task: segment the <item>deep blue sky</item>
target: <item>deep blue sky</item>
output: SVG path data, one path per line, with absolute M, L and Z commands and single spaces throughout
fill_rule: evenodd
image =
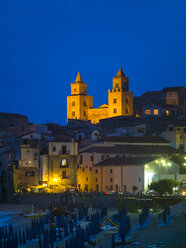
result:
M 77 72 L 81 71 L 82 79 L 88 83 L 88 94 L 94 95 L 94 107 L 107 103 L 108 91 L 112 86 L 112 78 L 122 66 L 124 73 L 129 77 L 130 89 L 136 96 L 150 90 L 160 90 L 167 86 L 175 86 L 186 85 L 186 0 L 114 0 L 110 1 L 106 0 L 27 0 L 0 0 L 0 82 L 1 86 L 0 103 L 0 112 L 14 112 L 27 115 L 30 121 L 37 123 L 54 122 L 66 124 L 66 96 L 70 94 L 70 83 L 75 80 Z

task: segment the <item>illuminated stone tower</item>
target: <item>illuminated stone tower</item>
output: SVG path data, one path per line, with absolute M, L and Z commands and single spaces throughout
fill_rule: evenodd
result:
M 109 113 L 109 117 L 121 116 L 129 116 L 133 115 L 133 93 L 131 92 L 129 92 L 129 82 L 128 77 L 126 77 L 122 70 L 123 69 L 120 69 L 117 74 L 116 77 L 113 77 L 113 86 L 112 90 L 109 90 L 108 93 L 108 99 Z
M 67 122 L 69 118 L 70 119 L 75 119 L 88 120 L 88 109 L 93 107 L 93 96 L 87 96 L 87 83 L 84 83 L 81 77 L 80 72 L 78 72 L 75 82 L 71 83 L 71 96 L 67 96 Z

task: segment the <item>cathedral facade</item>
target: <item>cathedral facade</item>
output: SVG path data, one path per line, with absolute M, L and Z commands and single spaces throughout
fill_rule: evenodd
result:
M 108 90 L 108 104 L 104 104 L 97 108 L 93 108 L 93 96 L 87 96 L 87 83 L 83 82 L 80 73 L 78 72 L 75 82 L 71 83 L 71 95 L 67 97 L 67 119 L 78 119 L 86 121 L 91 121 L 91 123 L 95 124 L 99 123 L 99 120 L 102 119 L 119 116 L 133 116 L 133 93 L 129 91 L 129 79 L 125 75 L 121 68 L 115 77 L 113 77 L 113 85 L 111 90 Z

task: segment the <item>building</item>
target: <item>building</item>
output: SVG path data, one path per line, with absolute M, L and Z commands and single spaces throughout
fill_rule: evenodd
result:
M 19 166 L 14 170 L 14 186 L 15 192 L 17 192 L 21 190 L 23 191 L 25 190 L 26 191 L 28 187 L 37 186 L 39 185 L 39 162 L 40 152 L 39 148 L 36 147 L 29 144 L 27 145 L 21 145 L 21 158 L 19 162 Z
M 48 180 L 47 184 L 53 191 L 54 187 L 56 191 L 64 191 L 68 188 L 76 188 L 77 182 L 77 177 L 78 155 L 78 143 L 74 141 L 63 140 L 61 139 L 56 139 L 55 141 L 49 142 L 49 146 L 48 167 Z M 47 159 L 45 157 L 45 163 L 47 163 Z M 45 180 L 47 179 L 47 175 L 45 174 Z M 46 164 L 44 167 L 46 173 Z
M 145 92 L 142 96 L 138 97 L 134 97 L 134 112 L 136 116 L 155 116 L 160 117 L 164 116 L 171 117 L 171 116 L 175 118 L 181 116 L 185 117 L 186 115 L 186 87 L 181 86 L 179 87 L 171 87 L 165 88 L 161 91 L 153 91 Z
M 154 160 L 153 159 L 149 159 L 142 157 L 122 158 L 116 157 L 114 158 L 110 158 L 106 160 L 102 161 L 95 165 L 95 168 L 101 170 L 101 176 L 97 182 L 97 189 L 101 189 L 101 191 L 111 191 L 120 192 L 118 191 L 125 192 L 144 192 L 149 190 L 149 186 L 151 183 L 160 179 L 168 178 L 171 179 L 176 179 L 179 172 L 179 166 L 174 162 L 167 159 L 163 157 L 159 157 Z
M 108 90 L 108 104 L 104 104 L 97 108 L 93 108 L 93 96 L 87 96 L 87 84 L 83 82 L 82 78 L 79 72 L 74 83 L 71 83 L 71 96 L 67 96 L 67 120 L 72 119 L 78 119 L 87 121 L 91 121 L 91 123 L 96 124 L 98 123 L 100 119 L 118 116 L 133 116 L 133 93 L 129 91 L 129 79 L 125 75 L 121 68 L 115 77 L 113 77 L 113 85 L 112 90 Z
M 0 113 L 0 131 L 7 132 L 14 136 L 19 136 L 24 134 L 28 132 L 29 128 L 28 127 L 28 119 L 26 116 L 18 114 L 8 113 Z
M 77 181 L 78 189 L 84 191 L 108 191 L 112 190 L 117 191 L 132 191 L 134 185 L 137 187 L 138 191 L 144 191 L 146 187 L 147 183 L 146 183 L 144 166 L 146 165 L 150 166 L 149 163 L 153 161 L 152 166 L 157 166 L 155 161 L 165 160 L 165 167 L 170 163 L 172 165 L 176 163 L 171 160 L 171 156 L 184 156 L 184 154 L 170 146 L 169 142 L 163 138 L 159 137 L 150 137 L 146 136 L 142 137 L 128 137 L 110 136 L 88 146 L 82 147 L 80 150 L 78 174 L 78 179 Z M 179 172 L 177 164 L 176 173 L 168 169 L 171 175 L 175 178 L 175 174 Z M 153 172 L 157 175 L 152 178 L 156 179 L 158 174 L 157 169 Z M 166 174 L 163 168 L 160 174 Z

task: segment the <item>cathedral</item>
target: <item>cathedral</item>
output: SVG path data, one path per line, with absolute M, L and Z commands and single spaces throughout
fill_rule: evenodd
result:
M 87 83 L 83 82 L 80 72 L 78 72 L 75 82 L 71 83 L 71 95 L 67 97 L 67 119 L 78 119 L 86 121 L 91 121 L 91 123 L 95 124 L 99 123 L 99 120 L 102 119 L 119 116 L 129 116 L 133 115 L 133 93 L 129 91 L 129 80 L 121 69 L 120 69 L 115 77 L 113 77 L 113 82 L 112 89 L 108 91 L 108 104 L 104 104 L 97 108 L 93 108 L 93 96 L 87 95 Z

